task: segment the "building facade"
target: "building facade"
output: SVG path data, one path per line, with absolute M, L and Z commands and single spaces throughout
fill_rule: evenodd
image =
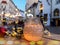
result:
M 51 25 L 52 23 L 56 26 L 60 26 L 60 0 L 52 0 L 52 16 L 51 17 L 52 20 L 51 23 L 52 21 Z
M 20 10 L 16 6 L 12 0 L 0 0 L 0 16 L 2 20 L 3 17 L 7 18 L 9 16 L 9 17 L 12 17 L 13 16 L 14 17 L 15 15 L 21 15 L 22 16 L 22 14 L 20 14 L 25 12 L 22 12 L 22 10 Z M 13 15 L 14 15 L 14 16 Z
M 60 5 L 60 0 L 38 0 L 38 3 L 37 3 L 34 5 L 33 6 L 34 2 L 30 7 L 32 8 L 26 8 L 29 10 L 30 9 L 32 14 L 35 16 L 38 15 L 40 16 L 41 15 L 40 11 L 42 12 L 42 16 L 44 16 L 44 20 L 46 17 L 46 20 L 43 21 L 43 23 L 46 22 L 45 26 L 59 26 L 60 25 L 59 21 L 60 23 L 60 7 L 59 9 Z M 42 3 L 43 7 L 42 11 L 41 11 L 41 7 L 40 9 Z M 34 9 L 34 10 L 33 11 L 33 9 Z
M 30 13 L 34 15 L 32 16 L 36 16 L 35 11 L 37 6 L 38 0 L 26 0 L 26 8 L 25 8 L 28 15 Z
M 59 12 L 60 8 L 59 9 L 60 5 L 60 0 L 39 0 L 42 1 L 43 7 L 44 5 L 43 14 L 45 17 L 44 13 L 45 14 L 49 15 L 46 17 L 48 17 L 47 20 L 47 24 L 46 25 L 56 26 L 60 26 L 60 12 L 59 14 L 60 10 Z

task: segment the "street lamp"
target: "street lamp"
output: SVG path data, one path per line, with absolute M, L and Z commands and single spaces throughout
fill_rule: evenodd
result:
M 27 14 L 27 12 L 24 13 Z
M 32 10 L 28 10 L 28 13 L 32 12 L 30 11 Z
M 43 4 L 41 2 L 40 6 L 39 11 L 40 9 L 40 16 L 42 16 L 43 10 Z
M 45 18 L 42 16 L 43 10 L 43 4 L 41 2 L 40 7 L 40 13 L 39 17 L 41 22 L 44 28 L 43 20 Z
M 18 9 L 14 9 L 17 11 L 18 11 Z
M 43 4 L 40 4 L 40 13 L 42 16 L 43 10 Z
M 26 19 L 27 17 L 27 12 L 26 11 L 24 12 Z
M 28 19 L 29 18 L 33 18 L 33 14 L 27 14 Z
M 10 16 L 10 13 L 6 13 L 5 16 L 8 17 Z
M 30 13 L 31 15 L 31 10 L 27 10 L 29 11 L 25 12 L 26 20 L 29 15 Z

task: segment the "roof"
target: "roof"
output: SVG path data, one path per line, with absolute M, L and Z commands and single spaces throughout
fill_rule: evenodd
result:
M 26 11 L 33 7 L 37 6 L 38 3 L 34 3 L 27 9 L 26 10 Z

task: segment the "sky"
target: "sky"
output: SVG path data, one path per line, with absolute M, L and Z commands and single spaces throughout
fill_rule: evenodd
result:
M 19 9 L 25 11 L 25 8 L 26 0 L 13 0 L 13 1 L 17 7 Z

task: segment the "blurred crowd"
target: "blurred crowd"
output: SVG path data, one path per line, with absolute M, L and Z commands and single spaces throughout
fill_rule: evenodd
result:
M 6 20 L 5 18 L 2 20 L 0 20 L 0 32 L 3 33 L 1 32 L 5 33 L 3 32 L 4 30 L 6 34 L 6 32 L 11 33 L 12 33 L 12 34 L 16 32 L 17 33 L 23 34 L 24 22 L 25 21 L 17 19 L 13 20 Z

